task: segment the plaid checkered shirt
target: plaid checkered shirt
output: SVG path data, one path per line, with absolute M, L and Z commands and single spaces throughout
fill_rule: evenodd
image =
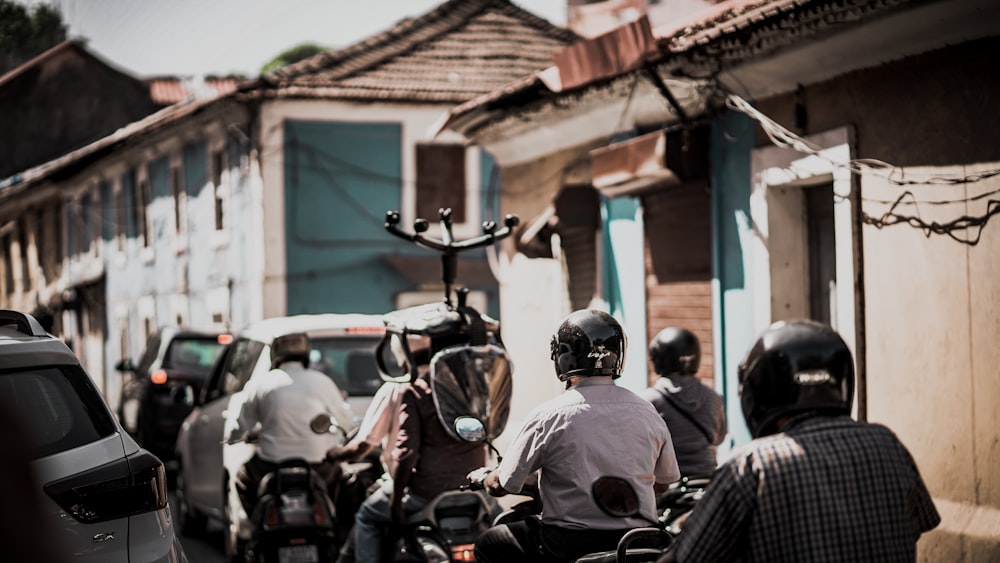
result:
M 881 425 L 858 422 L 845 417 L 810 417 L 793 420 L 782 433 L 753 441 L 717 470 L 708 489 L 691 514 L 672 550 L 678 562 L 834 562 L 915 561 L 918 536 L 936 526 L 941 520 L 911 456 L 892 431 Z

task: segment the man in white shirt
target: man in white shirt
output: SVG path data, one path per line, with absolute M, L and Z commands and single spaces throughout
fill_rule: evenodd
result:
M 497 526 L 480 535 L 475 542 L 475 559 L 481 563 L 522 562 L 569 562 L 589 553 L 615 549 L 620 538 L 631 528 L 649 525 L 656 517 L 654 487 L 665 488 L 680 477 L 669 430 L 650 402 L 613 382 L 621 373 L 625 356 L 625 335 L 616 319 L 601 311 L 580 310 L 567 317 L 552 340 L 552 357 L 558 378 L 566 384 L 566 392 L 536 407 L 517 435 L 497 469 L 480 469 L 468 475 L 471 482 L 482 484 L 493 497 L 520 492 L 528 478 L 538 470 L 543 509 L 540 524 L 532 519 Z M 605 512 L 593 497 L 592 487 L 600 478 L 616 477 L 628 481 L 638 498 L 638 511 L 618 517 Z
M 272 369 L 259 378 L 251 378 L 244 389 L 245 399 L 241 406 L 236 425 L 229 437 L 230 441 L 244 439 L 250 435 L 256 436 L 256 453 L 237 473 L 235 483 L 240 498 L 248 515 L 252 515 L 259 483 L 264 476 L 275 469 L 281 461 L 292 458 L 305 459 L 328 483 L 333 477 L 334 466 L 325 461 L 325 453 L 338 442 L 339 436 L 333 433 L 316 434 L 310 427 L 310 422 L 318 415 L 327 414 L 347 432 L 352 422 L 351 412 L 342 392 L 333 380 L 322 372 L 307 368 L 311 347 L 308 336 L 302 332 L 276 337 L 271 345 Z

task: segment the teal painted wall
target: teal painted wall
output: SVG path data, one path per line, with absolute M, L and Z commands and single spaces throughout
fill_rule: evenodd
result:
M 288 314 L 332 312 L 383 313 L 394 309 L 396 293 L 416 289 L 381 260 L 381 256 L 391 254 L 426 256 L 437 259 L 437 253 L 394 237 L 384 229 L 385 211 L 400 209 L 402 190 L 402 129 L 399 123 L 363 123 L 290 121 L 285 121 L 285 194 L 287 301 Z M 484 169 L 482 189 L 487 190 L 490 174 Z M 478 249 L 462 256 L 485 255 Z M 492 305 L 497 300 L 494 287 L 490 299 Z M 437 237 L 436 225 L 432 225 L 431 235 Z M 413 225 L 402 225 L 408 232 Z
M 624 372 L 617 383 L 639 393 L 648 386 L 648 373 L 646 357 L 646 303 L 643 229 L 641 205 L 638 199 L 629 197 L 613 199 L 602 198 L 603 227 L 602 231 L 603 267 L 603 295 L 609 306 L 609 312 L 621 322 L 628 338 L 628 347 Z
M 746 242 L 752 237 L 749 204 L 751 181 L 751 152 L 754 142 L 755 124 L 749 117 L 733 112 L 728 112 L 715 120 L 712 127 L 711 154 L 713 245 L 713 315 L 716 389 L 721 390 L 726 400 L 728 426 L 733 441 L 720 447 L 720 457 L 725 455 L 731 446 L 746 443 L 750 438 L 742 413 L 738 392 L 737 367 L 756 336 L 753 332 L 753 309 L 752 294 L 747 282 L 749 278 Z

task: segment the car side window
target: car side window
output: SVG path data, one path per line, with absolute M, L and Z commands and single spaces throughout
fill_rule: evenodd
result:
M 223 394 L 229 394 L 241 390 L 250 376 L 263 348 L 263 344 L 249 339 L 238 339 L 232 346 L 234 347 L 229 357 L 228 365 L 224 369 L 222 380 Z

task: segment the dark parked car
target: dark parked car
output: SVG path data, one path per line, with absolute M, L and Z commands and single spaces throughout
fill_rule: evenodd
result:
M 143 446 L 165 461 L 172 460 L 178 431 L 210 373 L 215 362 L 226 345 L 233 340 L 229 333 L 193 330 L 177 327 L 164 327 L 149 338 L 145 351 L 137 365 L 127 358 L 118 363 L 117 369 L 127 375 L 122 390 L 118 413 L 121 424 Z

